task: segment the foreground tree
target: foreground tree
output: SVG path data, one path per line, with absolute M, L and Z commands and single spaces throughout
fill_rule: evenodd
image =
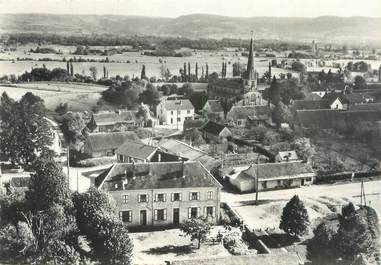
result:
M 283 213 L 282 214 L 279 228 L 283 230 L 288 234 L 294 237 L 298 237 L 304 235 L 308 231 L 308 227 L 310 223 L 307 211 L 303 203 L 296 194 L 286 205 L 283 209 Z
M 199 249 L 201 245 L 201 242 L 205 241 L 206 238 L 210 231 L 211 227 L 209 223 L 205 220 L 201 218 L 192 218 L 181 224 L 180 230 L 186 234 L 187 235 L 191 237 L 191 240 L 197 240 L 198 244 L 197 248 Z
M 0 101 L 8 103 L 1 109 L 0 113 L 2 121 L 0 124 L 0 153 L 14 165 L 30 166 L 37 157 L 43 152 L 47 152 L 52 140 L 50 131 L 47 120 L 44 118 L 45 114 L 45 107 L 42 99 L 28 92 L 17 102 L 10 100 L 4 93 Z

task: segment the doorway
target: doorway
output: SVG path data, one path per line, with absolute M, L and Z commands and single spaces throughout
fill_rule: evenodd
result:
M 173 211 L 173 224 L 178 225 L 180 220 L 180 213 L 179 208 L 174 208 Z
M 141 210 L 140 213 L 140 224 L 142 225 L 146 225 L 147 223 L 147 214 L 146 210 Z

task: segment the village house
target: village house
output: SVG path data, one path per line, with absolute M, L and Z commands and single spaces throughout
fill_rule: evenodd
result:
M 233 106 L 227 114 L 226 118 L 229 123 L 235 126 L 240 127 L 247 127 L 250 125 L 257 126 L 261 124 L 266 125 L 271 123 L 271 111 L 270 107 L 263 105 L 252 105 L 248 106 Z
M 298 187 L 312 184 L 315 176 L 315 174 L 311 167 L 308 164 L 298 161 L 292 162 L 272 163 L 258 164 L 254 164 L 234 177 L 228 177 L 231 184 L 237 188 L 241 192 L 250 192 L 277 189 Z M 258 179 L 258 187 L 257 184 L 257 177 Z
M 194 107 L 189 99 L 180 99 L 178 100 L 164 100 L 159 103 L 156 108 L 156 115 L 161 125 L 162 124 L 171 125 L 182 126 L 185 120 L 194 120 Z
M 203 107 L 202 110 L 203 115 L 209 119 L 210 120 L 224 120 L 224 112 L 223 108 L 221 104 L 218 100 L 208 100 Z
M 137 111 L 127 110 L 123 109 L 112 111 L 103 111 L 93 114 L 89 126 L 93 132 L 116 132 L 127 131 L 132 127 L 138 125 L 136 114 L 137 116 Z
M 129 163 L 136 162 L 161 162 L 178 161 L 182 159 L 175 155 L 164 152 L 157 147 L 149 145 L 144 144 L 140 142 L 126 140 L 115 152 L 117 156 L 117 162 L 125 162 Z
M 211 223 L 217 224 L 219 219 L 220 198 L 221 186 L 218 182 L 200 162 L 190 161 L 192 162 L 168 162 L 158 163 L 154 162 L 144 163 L 121 163 L 115 164 L 97 177 L 95 181 L 96 188 L 107 192 L 114 198 L 120 219 L 129 227 L 160 226 L 177 226 L 190 218 L 205 217 Z
M 82 148 L 83 152 L 90 157 L 113 156 L 115 155 L 115 151 L 127 140 L 136 142 L 140 142 L 139 137 L 134 132 L 130 131 L 125 132 L 95 133 L 89 134 Z
M 333 92 L 325 95 L 325 96 L 322 98 L 327 100 L 327 103 L 330 109 L 337 110 L 347 110 L 348 108 L 349 102 L 345 95 L 343 93 L 339 92 Z
M 201 127 L 200 130 L 203 134 L 204 139 L 211 141 L 213 141 L 217 143 L 224 142 L 230 138 L 232 137 L 232 133 L 225 125 L 211 121 L 209 121 Z
M 286 162 L 297 161 L 299 160 L 296 151 L 292 150 L 290 151 L 279 151 L 277 155 L 275 157 L 275 162 Z

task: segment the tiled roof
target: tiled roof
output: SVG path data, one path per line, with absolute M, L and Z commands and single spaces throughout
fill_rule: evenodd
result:
M 353 93 L 349 94 L 344 95 L 351 104 L 362 103 L 366 100 L 364 99 L 374 99 L 374 97 L 368 94 L 364 93 Z
M 194 109 L 194 107 L 190 101 L 189 99 L 183 99 L 179 100 L 167 100 L 163 102 L 164 105 L 166 110 L 187 110 Z
M 162 150 L 172 154 L 180 156 L 187 159 L 191 161 L 199 161 L 208 169 L 210 169 L 215 165 L 216 161 L 213 157 L 210 156 L 205 152 L 199 149 L 182 142 L 175 139 L 164 139 L 160 141 L 158 145 Z
M 230 120 L 242 119 L 246 119 L 249 117 L 252 119 L 257 119 L 261 116 L 263 119 L 267 119 L 270 117 L 271 111 L 269 107 L 265 105 L 252 105 L 248 106 L 233 106 L 229 112 L 227 114 L 227 119 Z
M 314 175 L 314 171 L 312 169 L 308 164 L 298 161 L 295 162 L 272 163 L 260 164 L 254 164 L 247 169 L 241 172 L 237 179 L 255 178 L 258 172 L 259 180 L 275 179 L 290 178 L 300 177 L 307 175 Z
M 204 167 L 200 162 L 191 161 L 193 162 L 161 162 L 139 163 L 119 163 L 115 164 L 97 177 L 95 181 L 97 187 L 108 191 L 119 190 L 123 189 L 122 184 L 122 179 L 126 177 L 127 179 L 127 183 L 125 183 L 124 189 L 129 190 L 159 189 L 170 188 L 208 187 L 222 187 L 217 181 Z
M 85 146 L 86 146 L 94 152 L 95 151 L 100 151 L 104 150 L 115 149 L 121 146 L 124 142 L 128 140 L 138 142 L 140 142 L 140 140 L 136 133 L 132 131 L 125 131 L 127 132 L 123 132 L 101 133 L 95 133 L 88 135 L 87 140 L 86 138 Z
M 344 123 L 348 125 L 352 125 L 356 126 L 362 122 L 371 121 L 381 121 L 381 112 L 377 110 L 351 111 L 353 110 L 345 111 L 327 109 L 322 110 L 300 110 L 296 111 L 297 115 L 297 119 L 302 127 L 309 128 L 314 127 L 322 129 L 337 128 Z
M 209 104 L 210 108 L 212 112 L 222 112 L 224 111 L 222 107 L 220 102 L 217 100 L 208 100 L 206 104 Z
M 295 110 L 303 110 L 322 109 L 328 109 L 330 108 L 328 102 L 329 101 L 325 99 L 321 100 L 294 100 L 292 108 Z
M 323 99 L 327 100 L 328 104 L 330 105 L 338 98 L 339 98 L 342 104 L 348 104 L 349 102 L 348 100 L 343 93 L 339 92 L 333 92 L 331 93 L 325 94 L 323 97 Z
M 275 253 L 266 254 L 250 255 L 232 256 L 222 257 L 210 257 L 201 259 L 181 260 L 177 260 L 170 262 L 170 265 L 223 265 L 221 264 L 230 265 L 300 265 L 301 261 L 296 253 L 290 252 L 282 253 L 284 252 L 279 252 Z
M 136 121 L 136 117 L 137 111 L 123 110 L 118 110 L 116 111 L 105 111 L 94 114 L 93 113 L 93 118 L 96 123 L 98 126 L 105 125 L 110 125 L 120 123 L 133 123 Z
M 242 79 L 236 78 L 227 79 L 217 79 L 211 83 L 210 84 L 211 86 L 216 87 L 225 87 L 235 89 L 243 89 L 243 83 Z
M 116 154 L 119 154 L 143 160 L 148 158 L 151 155 L 157 150 L 157 147 L 152 146 L 144 144 L 140 142 L 136 142 L 127 140 L 116 150 Z
M 212 121 L 209 121 L 201 127 L 201 130 L 214 135 L 219 135 L 226 127 L 222 124 L 217 123 Z

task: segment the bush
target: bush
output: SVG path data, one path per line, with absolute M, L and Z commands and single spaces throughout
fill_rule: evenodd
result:
M 233 255 L 246 255 L 250 253 L 250 252 L 247 245 L 246 244 L 242 239 L 241 234 L 238 232 L 234 232 L 227 234 L 223 239 L 223 244 L 226 249 Z

